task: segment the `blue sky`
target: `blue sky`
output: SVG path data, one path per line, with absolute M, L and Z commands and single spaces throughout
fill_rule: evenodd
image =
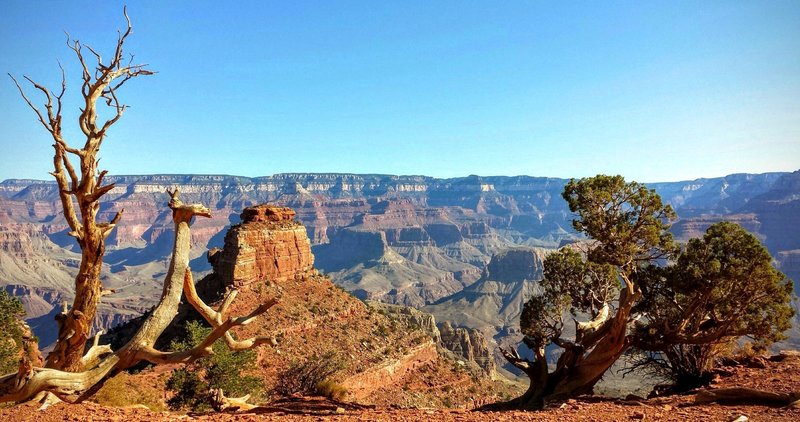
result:
M 333 172 L 415 174 L 449 177 L 473 174 L 578 177 L 610 172 L 643 182 L 681 180 L 743 172 L 791 171 L 800 168 L 800 1 L 608 2 L 398 2 L 130 1 L 128 7 L 135 28 L 127 49 L 159 74 L 131 81 L 118 94 L 131 107 L 103 144 L 101 167 L 113 174 L 204 173 L 258 176 L 284 172 Z M 65 132 L 72 145 L 82 143 L 76 123 L 80 67 L 64 43 L 64 31 L 109 55 L 123 21 L 121 1 L 32 1 L 6 0 L 0 3 L 0 70 L 30 77 L 56 88 L 59 59 L 70 75 Z M 49 178 L 53 143 L 17 94 L 9 78 L 0 81 L 0 178 Z

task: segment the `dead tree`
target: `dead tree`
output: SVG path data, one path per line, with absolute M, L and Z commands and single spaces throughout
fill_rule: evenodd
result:
M 98 153 L 108 131 L 122 116 L 127 107 L 117 97 L 118 90 L 132 78 L 155 74 L 143 64 L 132 64 L 133 54 L 126 60 L 122 48 L 132 29 L 128 15 L 124 12 L 128 29 L 119 33 L 116 48 L 108 64 L 94 48 L 67 37 L 67 45 L 75 53 L 82 68 L 82 95 L 84 100 L 78 122 L 85 141 L 82 148 L 72 148 L 62 134 L 62 98 L 66 90 L 66 79 L 63 67 L 59 64 L 61 71 L 61 89 L 55 94 L 29 77 L 23 77 L 45 96 L 44 114 L 29 98 L 16 78 L 9 74 L 25 101 L 36 114 L 38 119 L 54 140 L 54 170 L 52 174 L 56 181 L 65 218 L 70 230 L 69 235 L 75 237 L 81 250 L 81 263 L 75 281 L 75 297 L 71 308 L 56 317 L 59 328 L 57 343 L 45 362 L 48 368 L 76 371 L 82 370 L 81 361 L 103 290 L 100 278 L 106 240 L 122 216 L 122 209 L 108 222 L 96 222 L 100 198 L 114 188 L 114 183 L 103 184 L 106 171 L 98 171 Z M 102 123 L 98 123 L 98 100 L 103 102 L 112 110 L 112 116 Z M 84 56 L 84 47 L 96 60 L 96 65 L 90 66 Z M 78 169 L 73 166 L 70 157 L 79 160 Z
M 197 295 L 189 267 L 190 237 L 190 224 L 194 217 L 211 217 L 209 210 L 201 204 L 184 204 L 179 200 L 177 188 L 171 195 L 169 206 L 172 212 L 175 229 L 175 239 L 171 261 L 164 283 L 160 302 L 146 318 L 132 339 L 117 351 L 112 351 L 109 345 L 99 345 L 99 334 L 95 336 L 94 344 L 79 360 L 83 370 L 79 372 L 69 372 L 58 369 L 35 367 L 27 360 L 22 361 L 17 372 L 0 377 L 0 402 L 19 401 L 27 400 L 42 392 L 53 393 L 63 400 L 80 401 L 92 395 L 105 379 L 142 361 L 158 364 L 171 363 L 188 363 L 212 353 L 212 345 L 221 338 L 233 349 L 240 350 L 252 348 L 265 343 L 274 344 L 275 340 L 271 337 L 256 337 L 238 341 L 229 330 L 250 323 L 277 303 L 275 298 L 257 306 L 249 315 L 236 317 L 229 316 L 227 310 L 236 296 L 236 289 L 229 292 L 218 309 L 211 308 Z M 193 349 L 179 352 L 166 352 L 155 349 L 154 344 L 176 315 L 182 295 L 212 326 L 211 334 Z

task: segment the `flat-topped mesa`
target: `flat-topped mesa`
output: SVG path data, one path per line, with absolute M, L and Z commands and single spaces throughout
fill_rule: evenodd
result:
M 272 206 L 264 204 L 247 208 L 241 213 L 242 223 L 230 228 L 225 237 L 224 249 L 209 251 L 209 259 L 215 272 L 226 286 L 240 287 L 256 282 L 270 281 L 277 282 L 284 281 L 307 275 L 313 270 L 314 257 L 311 252 L 311 244 L 304 226 L 295 220 L 295 211 L 290 208 Z

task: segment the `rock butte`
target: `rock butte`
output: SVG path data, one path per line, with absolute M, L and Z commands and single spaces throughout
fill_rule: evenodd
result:
M 311 244 L 303 225 L 294 220 L 295 212 L 288 207 L 276 207 L 265 204 L 247 208 L 241 213 L 242 223 L 231 228 L 225 237 L 225 246 L 223 250 L 213 250 L 209 252 L 209 258 L 215 271 L 221 278 L 224 284 L 239 287 L 260 281 L 284 281 L 310 272 L 313 268 L 314 258 L 311 252 Z

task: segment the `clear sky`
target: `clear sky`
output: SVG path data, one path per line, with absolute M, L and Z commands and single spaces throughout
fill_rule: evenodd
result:
M 800 168 L 800 1 L 529 2 L 415 1 L 129 1 L 128 9 L 135 28 L 127 49 L 159 74 L 130 81 L 118 94 L 131 107 L 103 144 L 101 167 L 113 174 L 205 173 L 259 176 L 283 172 L 333 172 L 415 174 L 449 177 L 473 174 L 577 177 L 613 172 L 641 182 L 682 180 L 741 172 L 791 171 Z M 58 59 L 70 75 L 65 132 L 70 143 L 82 144 L 77 127 L 79 68 L 62 31 L 110 55 L 118 29 L 124 25 L 121 1 L 0 1 L 0 70 L 58 87 Z M 5 76 L 0 82 L 0 178 L 50 178 L 52 142 Z

